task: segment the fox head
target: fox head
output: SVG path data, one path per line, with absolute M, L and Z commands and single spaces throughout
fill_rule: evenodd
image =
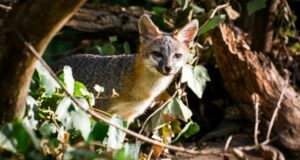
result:
M 139 29 L 140 37 L 140 41 L 142 45 L 140 49 L 140 54 L 142 54 L 144 63 L 150 71 L 167 76 L 176 74 L 186 62 L 188 58 L 193 41 L 198 31 L 198 20 L 194 19 L 182 28 L 171 33 L 166 33 L 159 30 L 147 15 L 144 15 L 140 17 L 138 25 Z

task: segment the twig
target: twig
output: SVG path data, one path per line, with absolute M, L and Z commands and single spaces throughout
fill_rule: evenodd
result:
M 265 140 L 267 144 L 270 140 L 270 137 L 271 133 L 275 120 L 276 116 L 277 117 L 279 109 L 281 108 L 281 103 L 283 99 L 283 97 L 287 88 L 289 79 L 289 76 L 286 76 L 285 83 L 282 90 L 278 101 L 275 109 L 272 116 L 269 127 L 268 128 L 267 134 L 266 136 L 266 140 Z
M 259 123 L 259 104 L 260 98 L 258 94 L 257 93 L 253 93 L 252 95 L 252 99 L 255 105 L 255 120 L 254 135 L 254 141 L 256 146 L 260 145 L 259 144 L 258 138 L 259 130 L 258 131 Z
M 169 99 L 162 105 L 157 109 L 150 115 L 149 115 L 143 124 L 143 125 L 140 130 L 139 133 L 140 135 L 144 129 L 144 128 L 148 122 L 151 118 L 152 117 L 167 105 L 177 94 L 179 92 L 177 91 L 172 95 L 173 96 Z
M 224 149 L 225 153 L 227 151 L 232 140 L 233 136 L 234 135 L 230 135 L 226 142 Z
M 85 110 L 83 106 L 79 103 L 77 99 L 70 93 L 59 79 L 52 70 L 47 64 L 40 56 L 40 55 L 31 44 L 27 42 L 19 32 L 12 26 L 15 32 L 24 43 L 27 48 L 28 48 L 30 52 L 46 69 L 54 79 L 66 93 L 77 106 L 91 115 L 97 119 L 102 121 L 126 133 L 131 136 L 135 137 L 143 141 L 156 145 L 167 148 L 171 150 L 188 153 L 191 154 L 201 154 L 201 152 L 199 151 L 191 150 L 180 147 L 175 146 L 166 144 L 160 142 L 144 136 L 125 128 L 118 125 L 110 121 L 110 119 L 102 115 L 98 114 L 92 110 L 91 109 Z
M 229 6 L 229 3 L 228 2 L 222 5 L 217 6 L 213 11 L 210 16 L 209 19 L 211 19 L 215 16 L 216 12 L 220 10 Z
M 0 4 L 0 9 L 2 9 L 6 11 L 7 12 L 11 10 L 13 8 L 11 6 L 7 6 L 2 4 Z

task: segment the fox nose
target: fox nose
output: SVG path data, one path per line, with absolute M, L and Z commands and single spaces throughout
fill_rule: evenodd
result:
M 164 67 L 166 72 L 169 73 L 173 70 L 172 67 L 173 66 L 166 66 Z

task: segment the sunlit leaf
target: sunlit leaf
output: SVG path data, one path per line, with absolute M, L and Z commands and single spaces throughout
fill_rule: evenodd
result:
M 105 143 L 106 143 L 108 148 L 111 149 L 118 149 L 122 148 L 122 145 L 124 141 L 125 137 L 126 134 L 122 131 L 112 126 L 110 126 L 108 130 L 107 136 L 109 136 L 105 139 Z M 119 116 L 113 115 L 112 119 L 111 117 L 111 122 L 115 124 L 124 127 L 122 126 L 127 126 L 127 125 Z
M 90 133 L 91 131 L 91 125 L 89 115 L 85 112 L 81 110 L 77 110 L 79 111 L 71 111 L 71 116 L 73 125 L 75 129 L 79 130 L 81 134 L 85 141 L 87 141 Z
M 198 97 L 198 98 L 202 98 L 202 95 L 206 86 L 206 82 L 210 81 L 209 75 L 208 74 L 206 68 L 200 65 L 198 65 L 193 68 L 189 65 L 185 65 L 184 67 L 183 65 L 182 72 L 181 81 L 182 83 L 187 82 L 188 86 Z
M 68 92 L 72 94 L 73 94 L 74 90 L 75 81 L 73 77 L 72 70 L 70 66 L 65 66 L 63 70 L 64 75 L 64 79 L 63 80 L 66 86 Z
M 140 151 L 141 143 L 140 141 L 136 141 L 135 143 L 127 143 L 127 142 L 123 145 L 124 151 L 126 156 L 131 157 L 133 159 L 137 160 L 139 159 L 139 155 Z
M 105 91 L 104 87 L 101 86 L 97 84 L 92 88 L 97 92 L 100 93 Z
M 26 101 L 27 106 L 26 109 L 26 115 L 23 120 L 23 121 L 25 125 L 26 126 L 32 129 L 37 129 L 38 121 L 38 104 L 36 100 L 32 97 L 31 96 L 27 96 Z
M 80 109 L 88 110 L 89 108 L 89 103 L 87 99 L 85 98 L 79 97 L 77 98 L 76 98 L 77 104 L 78 102 L 80 106 L 84 108 L 82 108 Z M 80 107 L 76 105 L 76 103 L 74 102 L 72 102 L 73 106 L 74 106 L 75 110 L 78 110 Z
M 204 34 L 213 29 L 217 26 L 218 26 L 218 24 L 224 20 L 225 20 L 226 16 L 224 15 L 220 15 L 216 16 L 209 20 L 200 27 L 199 30 L 198 35 L 200 35 Z
M 194 78 L 193 73 L 193 67 L 190 65 L 184 65 L 182 68 L 181 77 L 180 82 L 183 83 L 188 82 L 189 79 L 193 79 Z
M 196 5 L 192 5 L 192 7 L 193 13 L 197 14 L 202 13 L 205 11 L 204 9 Z
M 71 118 L 68 110 L 72 103 L 71 99 L 68 97 L 64 97 L 59 103 L 55 112 L 56 116 L 57 114 L 57 119 L 67 128 L 71 128 Z
M 126 155 L 125 150 L 126 149 L 122 148 L 116 151 L 118 152 L 115 153 L 111 159 L 112 160 L 135 160 L 130 156 Z
M 58 84 L 52 77 L 48 71 L 39 63 L 41 62 L 37 62 L 36 67 L 36 69 L 39 75 L 40 83 L 44 88 L 45 86 L 45 89 L 46 93 L 50 95 L 54 93 L 56 90 L 56 88 L 60 88 Z
M 184 104 L 183 103 L 178 97 L 175 97 L 167 106 L 167 108 L 169 108 L 170 113 L 177 116 L 179 118 L 186 122 L 189 120 L 192 115 L 192 113 L 190 109 Z
M 89 95 L 89 93 L 87 89 L 84 84 L 80 83 L 82 82 L 75 81 L 74 88 L 74 96 L 85 96 Z
M 162 127 L 161 132 L 163 140 L 163 142 L 167 144 L 170 143 L 172 135 L 173 135 L 173 133 L 171 129 L 170 125 L 164 125 L 166 126 Z
M 177 136 L 173 139 L 172 143 L 176 141 L 181 137 L 184 135 L 185 138 L 187 138 L 193 135 L 199 131 L 200 129 L 199 125 L 197 123 L 190 121 L 190 122 L 185 125 L 185 126 Z

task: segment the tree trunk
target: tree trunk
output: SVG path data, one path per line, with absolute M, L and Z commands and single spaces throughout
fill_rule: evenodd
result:
M 214 31 L 211 35 L 214 47 L 213 48 L 214 54 L 226 88 L 235 100 L 253 106 L 251 95 L 256 92 L 260 97 L 261 102 L 260 110 L 267 119 L 271 119 L 271 117 L 278 101 L 281 93 L 285 85 L 285 80 L 278 72 L 270 60 L 261 53 L 258 53 L 251 51 L 249 46 L 240 38 L 236 38 L 232 29 L 228 26 L 222 23 L 219 28 Z M 281 104 L 281 108 L 278 113 L 277 119 L 274 125 L 274 132 L 279 138 L 281 144 L 290 149 L 300 150 L 300 95 L 289 85 L 288 85 Z M 254 118 L 254 112 L 245 112 L 248 118 Z M 251 107 L 248 111 L 253 110 Z
M 23 116 L 25 109 L 25 102 L 30 82 L 35 66 L 36 60 L 25 46 L 23 42 L 15 31 L 19 32 L 26 40 L 27 42 L 31 43 L 41 56 L 49 42 L 67 21 L 71 16 L 86 0 L 60 0 L 56 1 L 50 0 L 27 0 L 25 1 L 18 1 L 18 3 L 14 5 L 12 10 L 3 24 L 0 29 L 0 76 L 0 124 L 10 121 L 16 116 L 21 117 Z
M 253 20 L 251 25 L 252 27 L 252 34 L 251 32 L 252 37 L 252 41 L 251 48 L 254 50 L 259 52 L 270 53 L 272 49 L 273 39 L 274 19 L 275 21 L 276 13 L 277 9 L 280 2 L 280 0 L 270 0 L 265 3 L 267 3 L 267 7 L 266 8 L 256 12 L 253 16 Z

